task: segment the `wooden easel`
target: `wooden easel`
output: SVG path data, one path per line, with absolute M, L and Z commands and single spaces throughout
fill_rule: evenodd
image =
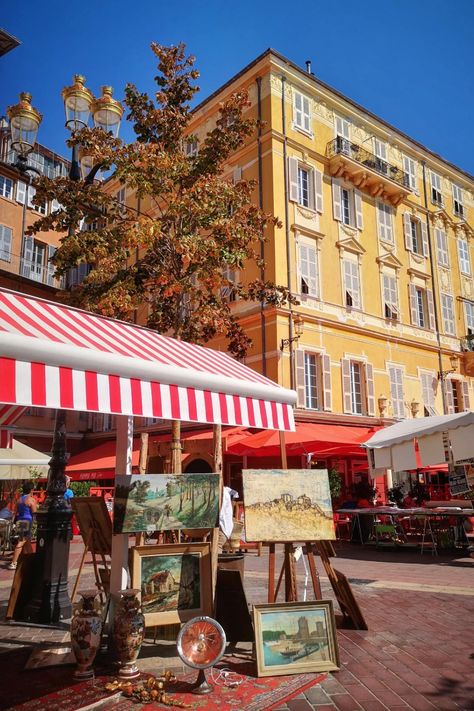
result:
M 96 586 L 99 592 L 107 596 L 109 592 L 110 565 L 105 556 L 111 557 L 112 525 L 104 500 L 100 497 L 74 497 L 71 502 L 79 527 L 84 544 L 84 548 L 75 582 L 72 590 L 71 601 L 73 602 L 77 591 L 87 554 L 91 554 Z M 98 557 L 99 557 L 104 568 L 99 568 Z

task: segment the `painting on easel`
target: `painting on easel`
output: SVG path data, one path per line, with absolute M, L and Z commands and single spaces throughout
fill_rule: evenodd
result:
M 217 525 L 219 506 L 219 473 L 194 473 L 192 474 L 158 474 L 134 475 L 130 477 L 117 477 L 114 501 L 114 533 L 131 533 L 144 531 L 213 528 Z
M 327 470 L 296 469 L 292 470 L 246 470 L 242 472 L 243 480 L 245 519 L 245 534 L 247 540 L 285 542 L 300 541 L 335 540 L 335 534 L 332 507 Z

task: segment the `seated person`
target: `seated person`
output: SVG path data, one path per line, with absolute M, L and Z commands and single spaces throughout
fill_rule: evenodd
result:
M 7 520 L 11 520 L 13 517 L 13 512 L 8 508 L 7 501 L 3 499 L 0 503 L 0 519 Z

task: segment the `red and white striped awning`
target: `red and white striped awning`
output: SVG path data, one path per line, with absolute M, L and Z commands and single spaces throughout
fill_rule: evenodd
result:
M 148 329 L 0 288 L 0 403 L 107 413 L 284 430 L 294 430 L 293 407 L 297 393 L 281 387 L 224 353 L 166 337 Z
M 13 405 L 0 405 L 0 448 L 11 448 L 13 435 L 11 430 L 9 429 L 23 414 L 26 408 L 24 407 Z

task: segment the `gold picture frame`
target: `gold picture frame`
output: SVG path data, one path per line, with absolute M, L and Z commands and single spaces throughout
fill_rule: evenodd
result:
M 141 593 L 142 611 L 145 618 L 145 626 L 179 624 L 197 616 L 212 615 L 212 583 L 210 543 L 186 543 L 184 544 L 152 545 L 139 546 L 132 549 L 133 556 L 132 567 L 132 587 L 139 589 Z
M 254 605 L 253 610 L 257 667 L 257 677 L 285 675 L 301 673 L 335 671 L 339 669 L 339 657 L 333 604 L 331 599 L 305 602 L 291 602 Z

